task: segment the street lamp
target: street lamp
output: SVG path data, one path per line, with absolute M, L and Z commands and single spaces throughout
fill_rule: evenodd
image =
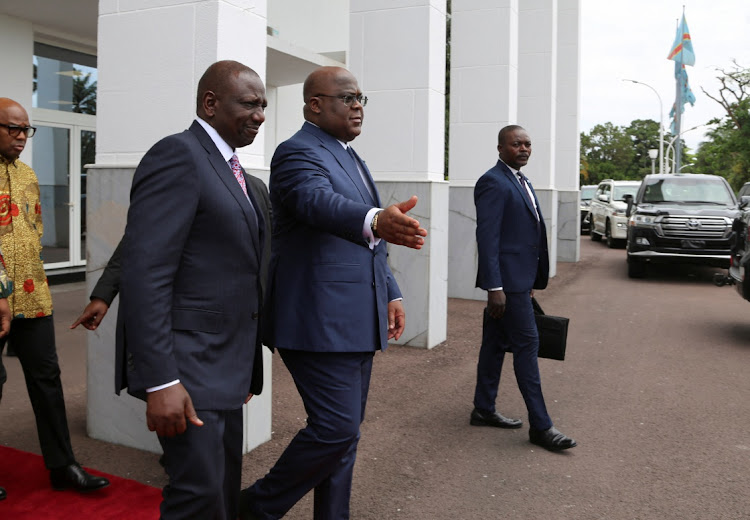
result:
M 655 159 L 658 157 L 659 151 L 658 149 L 648 149 L 648 154 L 651 160 L 652 164 L 652 172 L 651 170 L 652 176 L 655 172 Z
M 676 165 L 676 152 L 673 143 L 681 136 L 685 133 L 699 128 L 706 125 L 698 125 L 682 131 L 677 135 L 672 138 L 667 145 L 667 151 L 666 164 L 669 164 L 669 158 L 670 153 L 670 149 L 672 153 L 672 159 L 671 157 L 672 164 L 669 173 L 679 173 L 675 171 Z M 683 168 L 681 166 L 680 170 Z
M 659 150 L 660 164 L 659 172 L 660 174 L 664 172 L 664 165 L 665 161 L 664 156 L 664 134 L 663 111 L 663 107 L 662 100 L 660 96 L 656 90 L 651 86 L 645 83 L 636 80 L 630 79 L 624 79 L 622 80 L 645 86 L 649 88 L 656 94 L 659 101 L 660 108 L 659 139 L 660 146 Z

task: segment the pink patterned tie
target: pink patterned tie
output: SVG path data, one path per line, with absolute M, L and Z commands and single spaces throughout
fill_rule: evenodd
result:
M 239 161 L 235 153 L 231 158 L 229 162 L 234 175 L 243 191 L 246 196 L 248 196 L 245 178 Z

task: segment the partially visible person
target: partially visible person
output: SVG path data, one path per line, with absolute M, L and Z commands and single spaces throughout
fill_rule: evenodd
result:
M 516 379 L 528 411 L 530 442 L 553 451 L 575 447 L 577 443 L 557 430 L 548 414 L 542 393 L 537 354 L 539 341 L 531 299 L 534 289 L 544 289 L 548 284 L 549 262 L 545 223 L 533 187 L 520 170 L 528 163 L 531 152 L 531 140 L 526 130 L 516 124 L 501 128 L 498 138 L 499 161 L 477 181 L 474 194 L 477 217 L 478 270 L 476 286 L 489 292 L 479 357 L 473 410 L 470 417 L 470 425 L 515 429 L 523 426 L 520 420 L 507 418 L 496 411 L 496 401 L 505 352 L 512 352 Z
M 8 278 L 7 273 L 4 267 L 4 260 L 2 256 L 2 251 L 0 251 L 0 338 L 4 337 L 10 332 L 10 325 L 12 317 L 7 298 L 12 293 L 13 287 L 12 281 Z M 0 403 L 2 400 L 2 394 L 3 386 L 7 379 L 7 374 L 0 354 Z M 0 500 L 4 500 L 7 495 L 6 490 L 0 486 Z
M 399 289 L 387 262 L 386 242 L 420 249 L 427 233 L 416 220 L 405 214 L 417 203 L 416 197 L 384 209 L 368 168 L 349 144 L 360 134 L 366 101 L 353 74 L 340 67 L 322 67 L 310 73 L 303 86 L 305 124 L 297 133 L 278 147 L 271 162 L 270 193 L 274 217 L 273 244 L 263 331 L 265 345 L 277 348 L 299 391 L 307 413 L 307 426 L 300 430 L 266 476 L 240 494 L 240 519 L 280 519 L 302 496 L 314 489 L 314 519 L 349 519 L 349 502 L 360 427 L 364 417 L 374 353 L 385 349 L 389 339 L 398 339 L 404 331 L 405 314 Z
M 18 158 L 35 130 L 30 124 L 26 110 L 18 103 L 8 98 L 0 98 L 0 248 L 4 253 L 5 266 L 9 278 L 14 282 L 15 290 L 8 296 L 8 304 L 13 317 L 10 332 L 0 340 L 0 353 L 7 342 L 12 343 L 24 373 L 27 389 L 35 416 L 40 445 L 45 464 L 50 471 L 50 481 L 54 490 L 72 489 L 82 492 L 97 490 L 110 484 L 106 478 L 90 475 L 76 462 L 71 445 L 57 355 L 56 351 L 51 297 L 41 257 L 41 238 L 43 230 L 38 181 L 35 172 Z
M 146 401 L 147 428 L 156 432 L 164 453 L 162 461 L 169 479 L 160 508 L 162 520 L 236 520 L 241 478 L 243 422 L 242 405 L 262 390 L 263 364 L 258 322 L 262 311 L 261 265 L 264 253 L 266 210 L 247 187 L 247 179 L 235 151 L 252 143 L 265 120 L 266 92 L 258 73 L 238 62 L 227 60 L 211 64 L 197 83 L 196 119 L 187 131 L 163 138 L 145 154 L 134 175 L 126 228 L 122 243 L 119 284 L 120 296 L 116 348 L 116 391 L 126 388 L 130 394 Z

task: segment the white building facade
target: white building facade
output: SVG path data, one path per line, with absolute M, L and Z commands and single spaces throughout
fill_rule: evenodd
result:
M 123 233 L 133 172 L 144 153 L 163 136 L 184 130 L 194 118 L 197 81 L 209 64 L 222 59 L 240 60 L 258 72 L 266 84 L 269 103 L 265 125 L 253 144 L 237 152 L 245 169 L 267 182 L 273 149 L 302 125 L 302 83 L 311 70 L 325 64 L 351 69 L 369 100 L 362 134 L 352 145 L 367 162 L 386 206 L 418 194 L 419 202 L 413 213 L 430 235 L 421 251 L 390 248 L 390 264 L 404 295 L 408 326 L 399 343 L 422 348 L 434 348 L 446 339 L 447 297 L 485 298 L 474 286 L 476 261 L 473 183 L 497 161 L 497 132 L 505 124 L 520 124 L 529 130 L 535 150 L 526 171 L 538 193 L 549 232 L 552 272 L 557 261 L 578 261 L 578 141 L 580 0 L 453 0 L 449 17 L 446 0 L 73 0 L 63 3 L 40 0 L 0 0 L 0 96 L 19 100 L 40 130 L 20 158 L 36 169 L 42 191 L 45 226 L 44 257 L 49 273 L 85 269 L 88 289 L 92 289 Z M 88 432 L 94 438 L 159 452 L 158 440 L 146 429 L 143 403 L 129 397 L 113 395 L 116 300 L 107 318 L 88 338 Z M 271 438 L 271 376 L 266 374 L 267 389 L 246 407 L 245 452 Z M 451 20 L 450 111 L 446 122 L 446 34 Z M 445 177 L 446 148 L 449 159 L 449 181 Z M 270 372 L 270 352 L 266 352 L 265 367 Z

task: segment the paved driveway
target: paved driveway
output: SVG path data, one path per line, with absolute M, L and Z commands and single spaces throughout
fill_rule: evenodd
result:
M 661 268 L 642 281 L 627 279 L 624 249 L 611 250 L 582 238 L 582 262 L 561 265 L 549 288 L 537 294 L 547 312 L 571 317 L 568 357 L 564 362 L 541 360 L 543 386 L 549 410 L 558 428 L 577 439 L 579 447 L 564 453 L 549 453 L 528 443 L 527 431 L 469 427 L 476 358 L 479 346 L 482 302 L 450 300 L 448 342 L 430 351 L 394 347 L 377 356 L 366 420 L 363 426 L 352 501 L 353 520 L 533 519 L 750 519 L 750 303 L 742 301 L 731 287 L 716 288 L 710 281 L 715 268 Z M 165 479 L 154 455 L 85 438 L 85 332 L 66 330 L 86 302 L 82 284 L 56 287 L 55 297 L 58 340 L 75 452 L 83 464 L 161 487 Z M 274 439 L 245 457 L 243 481 L 246 485 L 263 475 L 304 421 L 304 410 L 288 375 L 276 355 L 273 381 L 274 403 Z M 0 443 L 39 453 L 31 412 L 16 359 L 5 358 L 10 372 L 0 413 Z M 506 416 L 526 418 L 523 402 L 517 389 L 509 358 L 503 372 L 498 407 Z M 312 519 L 312 497 L 306 497 L 286 518 Z

